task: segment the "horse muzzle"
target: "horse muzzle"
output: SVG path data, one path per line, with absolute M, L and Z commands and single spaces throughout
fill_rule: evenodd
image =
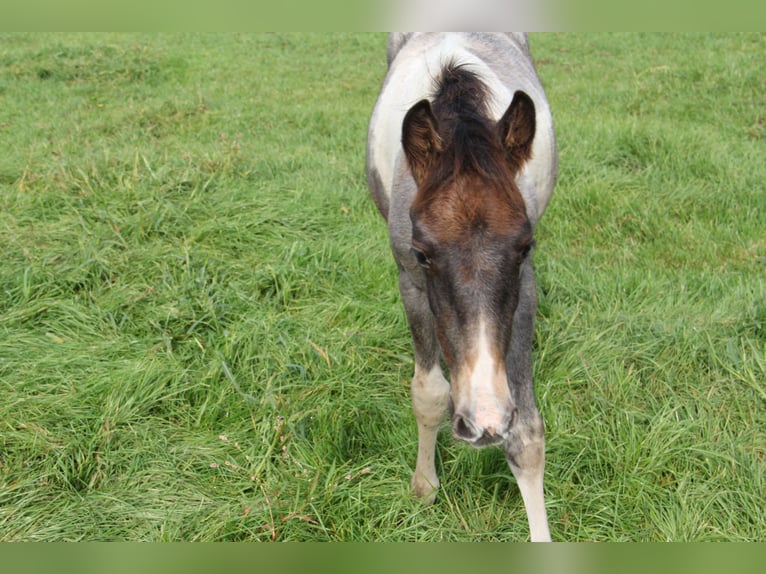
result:
M 516 409 L 508 409 L 508 411 L 500 411 L 489 413 L 477 413 L 481 416 L 473 416 L 464 411 L 458 411 L 452 414 L 451 421 L 453 436 L 457 439 L 467 442 L 477 448 L 501 443 L 507 438 L 515 421 Z

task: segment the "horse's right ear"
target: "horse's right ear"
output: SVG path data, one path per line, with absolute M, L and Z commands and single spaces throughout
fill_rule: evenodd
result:
M 425 179 L 436 155 L 441 151 L 442 143 L 437 128 L 437 122 L 428 100 L 421 100 L 410 109 L 405 116 L 402 127 L 402 145 L 413 176 L 417 184 L 421 185 Z

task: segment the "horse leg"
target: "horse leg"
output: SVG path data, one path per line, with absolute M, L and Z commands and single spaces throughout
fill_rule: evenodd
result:
M 518 485 L 526 511 L 530 530 L 530 537 L 533 542 L 551 541 L 544 499 L 543 482 L 545 459 L 545 454 L 542 421 L 535 410 L 536 421 L 531 424 L 520 421 L 505 443 L 505 449 L 506 459 Z
M 418 428 L 418 452 L 416 466 L 411 482 L 411 487 L 415 495 L 430 504 L 434 502 L 439 484 L 435 466 L 435 448 L 439 426 L 448 407 L 449 399 L 449 385 L 442 372 L 439 362 L 439 350 L 433 325 L 433 319 L 424 292 L 413 284 L 406 272 L 402 271 L 400 275 L 400 290 L 412 335 L 415 358 L 415 370 L 411 385 L 412 405 Z
M 532 541 L 551 541 L 544 501 L 543 480 L 545 461 L 545 447 L 543 423 L 535 403 L 532 375 L 532 344 L 536 306 L 536 288 L 531 258 L 527 258 L 521 270 L 521 284 L 519 302 L 513 318 L 511 346 L 507 358 L 509 385 L 517 410 L 516 421 L 504 444 L 506 459 L 519 487 L 527 514 Z
M 429 371 L 426 371 L 416 363 L 415 372 L 411 385 L 412 404 L 418 427 L 418 452 L 416 466 L 411 482 L 411 488 L 416 496 L 424 499 L 429 505 L 434 502 L 439 484 L 435 466 L 435 447 L 440 423 L 448 406 L 449 394 L 449 385 L 444 377 L 438 364 Z

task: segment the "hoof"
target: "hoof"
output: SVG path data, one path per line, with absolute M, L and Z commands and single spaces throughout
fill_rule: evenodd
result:
M 411 483 L 411 488 L 414 495 L 426 504 L 430 505 L 434 503 L 439 486 L 439 480 L 435 477 L 431 479 L 415 474 L 412 478 Z

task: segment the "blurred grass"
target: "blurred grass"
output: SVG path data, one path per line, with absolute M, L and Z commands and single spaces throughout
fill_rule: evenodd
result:
M 407 492 L 417 444 L 407 385 L 411 372 L 410 344 L 384 226 L 367 195 L 363 164 L 367 120 L 385 70 L 385 36 L 364 34 L 7 35 L 1 37 L 0 68 L 0 252 L 0 540 L 524 540 L 528 535 L 521 499 L 499 449 L 475 451 L 441 435 L 437 454 L 443 488 L 434 507 L 424 507 Z M 554 111 L 561 153 L 560 184 L 538 231 L 536 260 L 540 297 L 536 342 L 536 392 L 547 429 L 546 489 L 553 537 L 559 540 L 763 540 L 765 491 L 766 227 L 763 35 L 539 35 L 530 40 Z

